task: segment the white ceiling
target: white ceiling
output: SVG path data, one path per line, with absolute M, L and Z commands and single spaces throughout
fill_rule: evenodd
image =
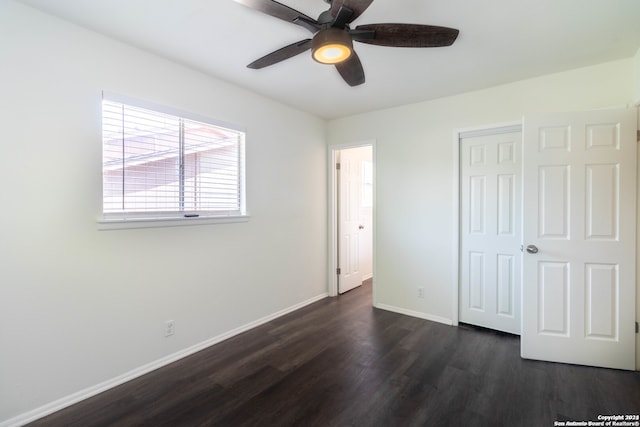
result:
M 420 49 L 379 47 L 356 43 L 356 48 L 365 69 L 366 84 L 353 88 L 348 86 L 333 67 L 315 63 L 307 53 L 261 70 L 246 69 L 246 64 L 276 49 L 311 36 L 307 30 L 248 8 L 228 0 L 20 0 L 23 3 L 162 56 L 300 109 L 328 119 L 451 95 L 541 75 L 633 56 L 640 45 L 640 0 L 376 0 L 351 26 L 369 23 L 413 23 L 446 26 L 460 29 L 460 35 L 452 47 Z M 285 4 L 309 16 L 316 17 L 329 6 L 322 0 L 279 0 Z

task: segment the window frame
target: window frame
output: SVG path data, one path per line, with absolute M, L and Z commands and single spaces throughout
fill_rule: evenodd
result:
M 101 148 L 101 154 L 104 148 L 103 131 L 103 117 L 102 101 L 110 101 L 174 116 L 182 119 L 195 121 L 240 133 L 238 166 L 239 170 L 239 212 L 225 212 L 218 214 L 211 212 L 193 212 L 197 215 L 184 215 L 192 212 L 172 212 L 160 213 L 154 212 L 118 213 L 104 212 L 104 169 L 102 161 L 100 170 L 101 176 L 101 214 L 97 221 L 99 230 L 106 230 L 194 225 L 245 222 L 249 220 L 250 216 L 247 212 L 246 203 L 246 132 L 243 127 L 175 108 L 109 92 L 102 91 L 100 114 L 101 122 L 100 142 Z

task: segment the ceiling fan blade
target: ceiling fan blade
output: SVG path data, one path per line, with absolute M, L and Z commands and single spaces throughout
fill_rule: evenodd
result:
M 356 19 L 370 6 L 373 0 L 333 0 L 331 6 L 331 15 L 334 17 L 338 16 L 339 11 L 343 6 L 353 12 L 346 22 L 347 23 L 353 22 Z
M 280 19 L 296 24 L 308 29 L 312 32 L 318 31 L 321 27 L 316 20 L 298 11 L 278 2 L 271 0 L 234 0 L 234 1 L 243 5 Z
M 277 63 L 295 56 L 308 50 L 311 48 L 311 39 L 306 39 L 284 47 L 262 57 L 246 66 L 252 69 L 260 69 Z
M 365 77 L 363 67 L 359 58 L 355 51 L 352 51 L 351 55 L 348 60 L 342 62 L 335 65 L 337 70 L 345 81 L 351 86 L 357 86 L 363 84 L 365 81 Z
M 355 31 L 374 31 L 376 35 L 372 38 L 359 38 L 354 32 L 353 39 L 363 43 L 382 46 L 397 47 L 436 47 L 449 46 L 455 42 L 460 30 L 446 27 L 412 24 L 399 24 L 385 23 L 383 24 L 375 24 L 361 25 L 356 27 Z

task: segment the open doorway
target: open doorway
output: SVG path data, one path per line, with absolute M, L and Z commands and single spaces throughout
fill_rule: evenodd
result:
M 361 285 L 364 281 L 374 278 L 374 222 L 375 201 L 374 143 L 370 142 L 350 145 L 335 146 L 330 149 L 330 187 L 331 191 L 330 204 L 330 271 L 329 294 L 333 296 L 346 292 Z

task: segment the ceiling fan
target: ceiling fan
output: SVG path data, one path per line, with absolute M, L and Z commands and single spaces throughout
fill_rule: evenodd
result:
M 264 13 L 300 26 L 314 33 L 313 37 L 296 42 L 275 51 L 251 63 L 247 67 L 253 69 L 260 69 L 277 63 L 311 49 L 313 59 L 320 63 L 334 65 L 344 80 L 352 87 L 365 83 L 364 71 L 360 60 L 353 48 L 353 41 L 375 45 L 394 47 L 435 47 L 450 46 L 457 38 L 459 30 L 451 28 L 427 25 L 387 23 L 360 25 L 352 29 L 348 25 L 361 15 L 371 4 L 374 0 L 323 0 L 330 5 L 329 9 L 321 13 L 317 20 L 303 14 L 281 3 L 271 0 L 235 0 L 236 2 Z

